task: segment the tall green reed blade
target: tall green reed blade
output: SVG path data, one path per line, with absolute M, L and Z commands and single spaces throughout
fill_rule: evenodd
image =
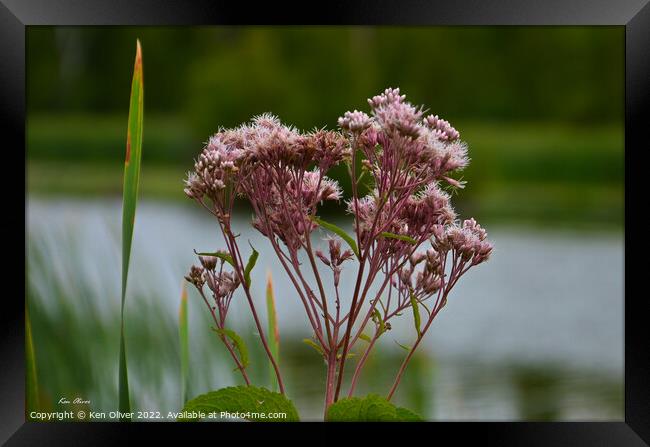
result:
M 29 316 L 27 303 L 26 302 L 25 311 L 25 336 L 26 368 L 26 406 L 25 411 L 27 416 L 32 411 L 39 411 L 40 407 L 37 375 L 35 354 L 31 328 L 31 322 Z
M 187 290 L 185 280 L 182 284 L 181 300 L 179 312 L 179 329 L 180 351 L 181 381 L 182 391 L 181 390 L 182 406 L 184 406 L 188 399 L 189 385 L 188 372 L 189 374 L 189 336 L 188 317 Z
M 277 317 L 271 272 L 269 271 L 267 275 L 267 285 L 266 290 L 267 310 L 269 341 L 269 348 L 273 357 L 278 365 L 279 367 L 280 361 L 279 354 L 280 344 L 279 333 L 277 321 Z M 272 391 L 277 391 L 278 387 L 277 378 L 272 363 L 269 361 L 270 373 L 271 377 Z
M 119 409 L 121 413 L 130 413 L 130 403 L 124 332 L 124 308 L 130 256 L 139 184 L 142 144 L 143 110 L 143 71 L 141 46 L 139 40 L 137 41 L 129 111 L 124 174 L 122 232 L 122 285 L 121 308 L 120 345 L 119 372 Z M 130 420 L 130 417 L 122 416 L 119 420 Z

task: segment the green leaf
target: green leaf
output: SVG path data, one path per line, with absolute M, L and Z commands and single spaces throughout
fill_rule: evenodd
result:
M 122 231 L 122 285 L 121 308 L 119 373 L 119 410 L 123 413 L 130 413 L 130 403 L 124 334 L 124 309 L 130 257 L 135 216 L 138 195 L 142 149 L 143 121 L 143 70 L 141 46 L 139 40 L 137 42 L 131 90 L 124 171 Z M 127 417 L 121 420 L 129 420 Z
M 313 221 L 317 223 L 322 227 L 336 234 L 344 240 L 350 247 L 355 255 L 359 258 L 359 251 L 355 240 L 342 229 L 335 225 L 327 222 L 315 216 L 310 216 Z
M 327 412 L 327 420 L 333 422 L 393 422 L 416 421 L 423 421 L 418 415 L 409 410 L 397 407 L 382 397 L 375 394 L 371 394 L 363 398 L 348 398 L 340 400 L 330 406 Z
M 194 253 L 199 256 L 210 256 L 217 257 L 228 263 L 233 266 L 234 266 L 234 261 L 231 255 L 228 253 L 224 251 L 208 252 L 198 252 L 194 249 Z
M 243 414 L 243 418 L 250 421 L 267 422 L 294 422 L 299 421 L 298 413 L 293 403 L 284 395 L 267 390 L 269 389 L 250 386 L 238 386 L 225 388 L 201 395 L 187 402 L 182 410 L 184 414 L 179 417 L 178 421 L 195 421 L 201 419 L 195 414 L 202 411 L 208 418 L 211 412 L 218 418 L 221 412 L 236 413 Z M 287 417 L 279 417 L 276 413 L 284 413 Z
M 419 310 L 418 301 L 415 296 L 412 290 L 410 292 L 410 298 L 411 306 L 413 311 L 414 319 L 414 323 L 418 336 L 421 336 L 421 331 L 420 327 L 421 323 L 420 311 Z
M 375 307 L 372 314 L 372 319 L 375 323 L 375 324 L 379 325 L 379 333 L 380 335 L 384 333 L 386 329 L 385 328 L 385 324 L 378 309 Z
M 120 351 L 118 377 L 119 408 L 121 414 L 125 414 L 130 413 L 130 403 L 128 379 L 128 373 L 126 363 L 125 341 L 124 332 L 124 327 L 122 322 L 120 333 Z M 120 421 L 125 422 L 130 422 L 131 418 L 127 416 L 120 416 Z
M 36 363 L 35 353 L 32 335 L 31 324 L 29 316 L 27 302 L 25 308 L 25 347 L 26 361 L 25 365 L 26 373 L 26 405 L 25 412 L 28 420 L 33 419 L 28 416 L 32 411 L 40 411 L 40 406 L 38 386 Z
M 273 357 L 279 367 L 280 361 L 279 355 L 280 345 L 279 331 L 277 321 L 277 317 L 271 272 L 269 270 L 267 277 L 266 299 L 267 301 L 267 313 L 269 337 L 269 348 Z M 277 379 L 272 363 L 269 361 L 272 389 L 274 391 L 276 391 L 278 386 Z
M 411 237 L 404 235 L 400 235 L 388 232 L 382 232 L 379 236 L 386 238 L 395 239 L 411 243 L 412 244 L 418 244 L 417 240 L 416 240 Z
M 416 413 L 408 409 L 401 407 L 397 407 L 396 410 L 397 416 L 400 422 L 423 422 L 423 418 Z
M 369 343 L 373 342 L 372 341 L 371 337 L 363 333 L 359 335 L 359 338 Z
M 356 181 L 357 183 L 357 185 L 359 185 L 361 181 L 364 177 L 367 172 L 368 172 L 366 168 L 363 165 L 361 168 L 361 172 Z
M 302 340 L 304 341 L 303 342 L 313 348 L 320 354 L 324 357 L 324 353 L 322 347 L 316 343 L 311 339 L 306 338 Z
M 179 311 L 179 331 L 180 353 L 181 379 L 181 397 L 183 404 L 187 401 L 189 382 L 189 338 L 188 315 L 187 293 L 185 280 L 182 284 L 181 301 Z
M 219 334 L 228 338 L 233 342 L 240 355 L 240 361 L 242 368 L 246 368 L 249 363 L 248 349 L 242 338 L 234 331 L 226 328 L 222 329 L 214 328 L 212 329 Z
M 246 284 L 247 288 L 250 288 L 251 280 L 250 276 L 251 272 L 255 265 L 259 256 L 259 253 L 251 246 L 252 250 L 253 250 L 248 260 L 244 273 L 244 277 Z
M 412 351 L 411 350 L 411 348 L 398 342 L 399 341 L 395 340 L 393 341 L 400 347 L 408 352 Z

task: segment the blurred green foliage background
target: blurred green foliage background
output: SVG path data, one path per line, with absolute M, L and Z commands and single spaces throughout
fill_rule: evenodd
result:
M 426 105 L 429 110 L 450 120 L 468 143 L 473 161 L 463 176 L 471 181 L 459 199 L 459 211 L 480 215 L 486 220 L 590 226 L 621 226 L 623 213 L 623 29 L 619 27 L 513 27 L 371 28 L 367 27 L 139 28 L 68 28 L 30 27 L 28 34 L 28 187 L 31 193 L 119 194 L 121 162 L 134 41 L 140 37 L 145 52 L 144 193 L 156 197 L 183 198 L 178 181 L 190 167 L 203 142 L 221 126 L 235 126 L 257 114 L 271 110 L 286 122 L 304 129 L 326 126 L 335 129 L 337 119 L 345 110 L 368 108 L 365 99 L 390 86 L 399 86 L 413 103 Z

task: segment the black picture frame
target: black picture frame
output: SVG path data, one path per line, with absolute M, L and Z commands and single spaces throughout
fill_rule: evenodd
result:
M 536 445 L 643 446 L 650 442 L 650 306 L 640 286 L 642 276 L 638 270 L 648 265 L 647 256 L 636 263 L 633 257 L 642 255 L 648 239 L 642 232 L 641 204 L 646 203 L 641 158 L 648 149 L 648 140 L 644 139 L 650 116 L 650 9 L 647 0 L 590 1 L 586 0 L 505 0 L 491 1 L 469 0 L 425 1 L 417 0 L 357 2 L 335 0 L 308 10 L 307 4 L 284 6 L 271 2 L 254 6 L 243 2 L 163 0 L 0 0 L 0 120 L 5 189 L 2 225 L 6 240 L 16 240 L 21 227 L 25 238 L 25 204 L 15 185 L 26 180 L 26 171 L 15 168 L 26 161 L 21 155 L 25 147 L 25 47 L 26 25 L 168 25 L 249 24 L 294 24 L 427 25 L 616 25 L 625 27 L 625 325 L 625 422 L 535 423 L 455 423 L 415 424 L 408 434 L 434 440 L 473 441 L 503 446 Z M 7 445 L 112 445 L 129 441 L 134 434 L 148 431 L 164 438 L 180 431 L 192 432 L 192 436 L 214 433 L 209 424 L 188 424 L 50 423 L 24 422 L 24 302 L 19 298 L 21 290 L 24 298 L 25 270 L 15 260 L 15 252 L 5 246 L 4 292 L 2 298 L 0 352 L 0 441 L 7 441 Z M 271 432 L 270 436 L 283 436 L 283 424 L 228 424 L 227 430 L 249 435 L 258 430 Z M 301 424 L 300 429 L 313 429 L 329 435 L 339 431 L 358 432 L 361 427 L 332 424 Z M 371 426 L 369 432 L 383 437 L 384 429 Z M 15 177 L 9 180 L 9 170 Z

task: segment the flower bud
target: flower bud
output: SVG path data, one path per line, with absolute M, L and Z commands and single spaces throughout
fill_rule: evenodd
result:
M 330 259 L 334 262 L 338 264 L 338 262 L 340 255 L 341 242 L 337 239 L 329 239 L 329 243 Z
M 418 264 L 423 261 L 426 257 L 426 254 L 422 252 L 418 252 L 412 254 L 409 259 L 411 265 L 414 266 Z
M 205 281 L 204 269 L 200 267 L 194 265 L 190 267 L 190 272 L 185 277 L 186 280 L 197 287 L 199 289 L 201 289 Z
M 355 110 L 352 112 L 345 112 L 344 116 L 339 118 L 338 121 L 339 126 L 343 129 L 348 130 L 354 133 L 358 133 L 369 127 L 371 123 L 371 119 L 368 115 L 362 112 Z
M 316 250 L 315 253 L 316 255 L 325 265 L 329 266 L 331 265 L 329 260 L 325 257 L 324 253 L 320 250 Z
M 335 287 L 338 287 L 340 278 L 341 270 L 341 268 L 337 266 L 333 268 L 334 278 L 334 283 Z
M 352 258 L 354 255 L 354 253 L 350 249 L 346 250 L 341 254 L 339 261 L 339 265 L 340 264 L 347 260 Z
M 209 288 L 217 295 L 219 295 L 219 285 L 215 279 L 214 275 L 209 273 L 208 272 L 205 276 L 206 278 L 206 282 Z
M 206 270 L 211 271 L 215 269 L 217 262 L 217 257 L 211 256 L 199 256 L 199 259 L 202 265 Z

